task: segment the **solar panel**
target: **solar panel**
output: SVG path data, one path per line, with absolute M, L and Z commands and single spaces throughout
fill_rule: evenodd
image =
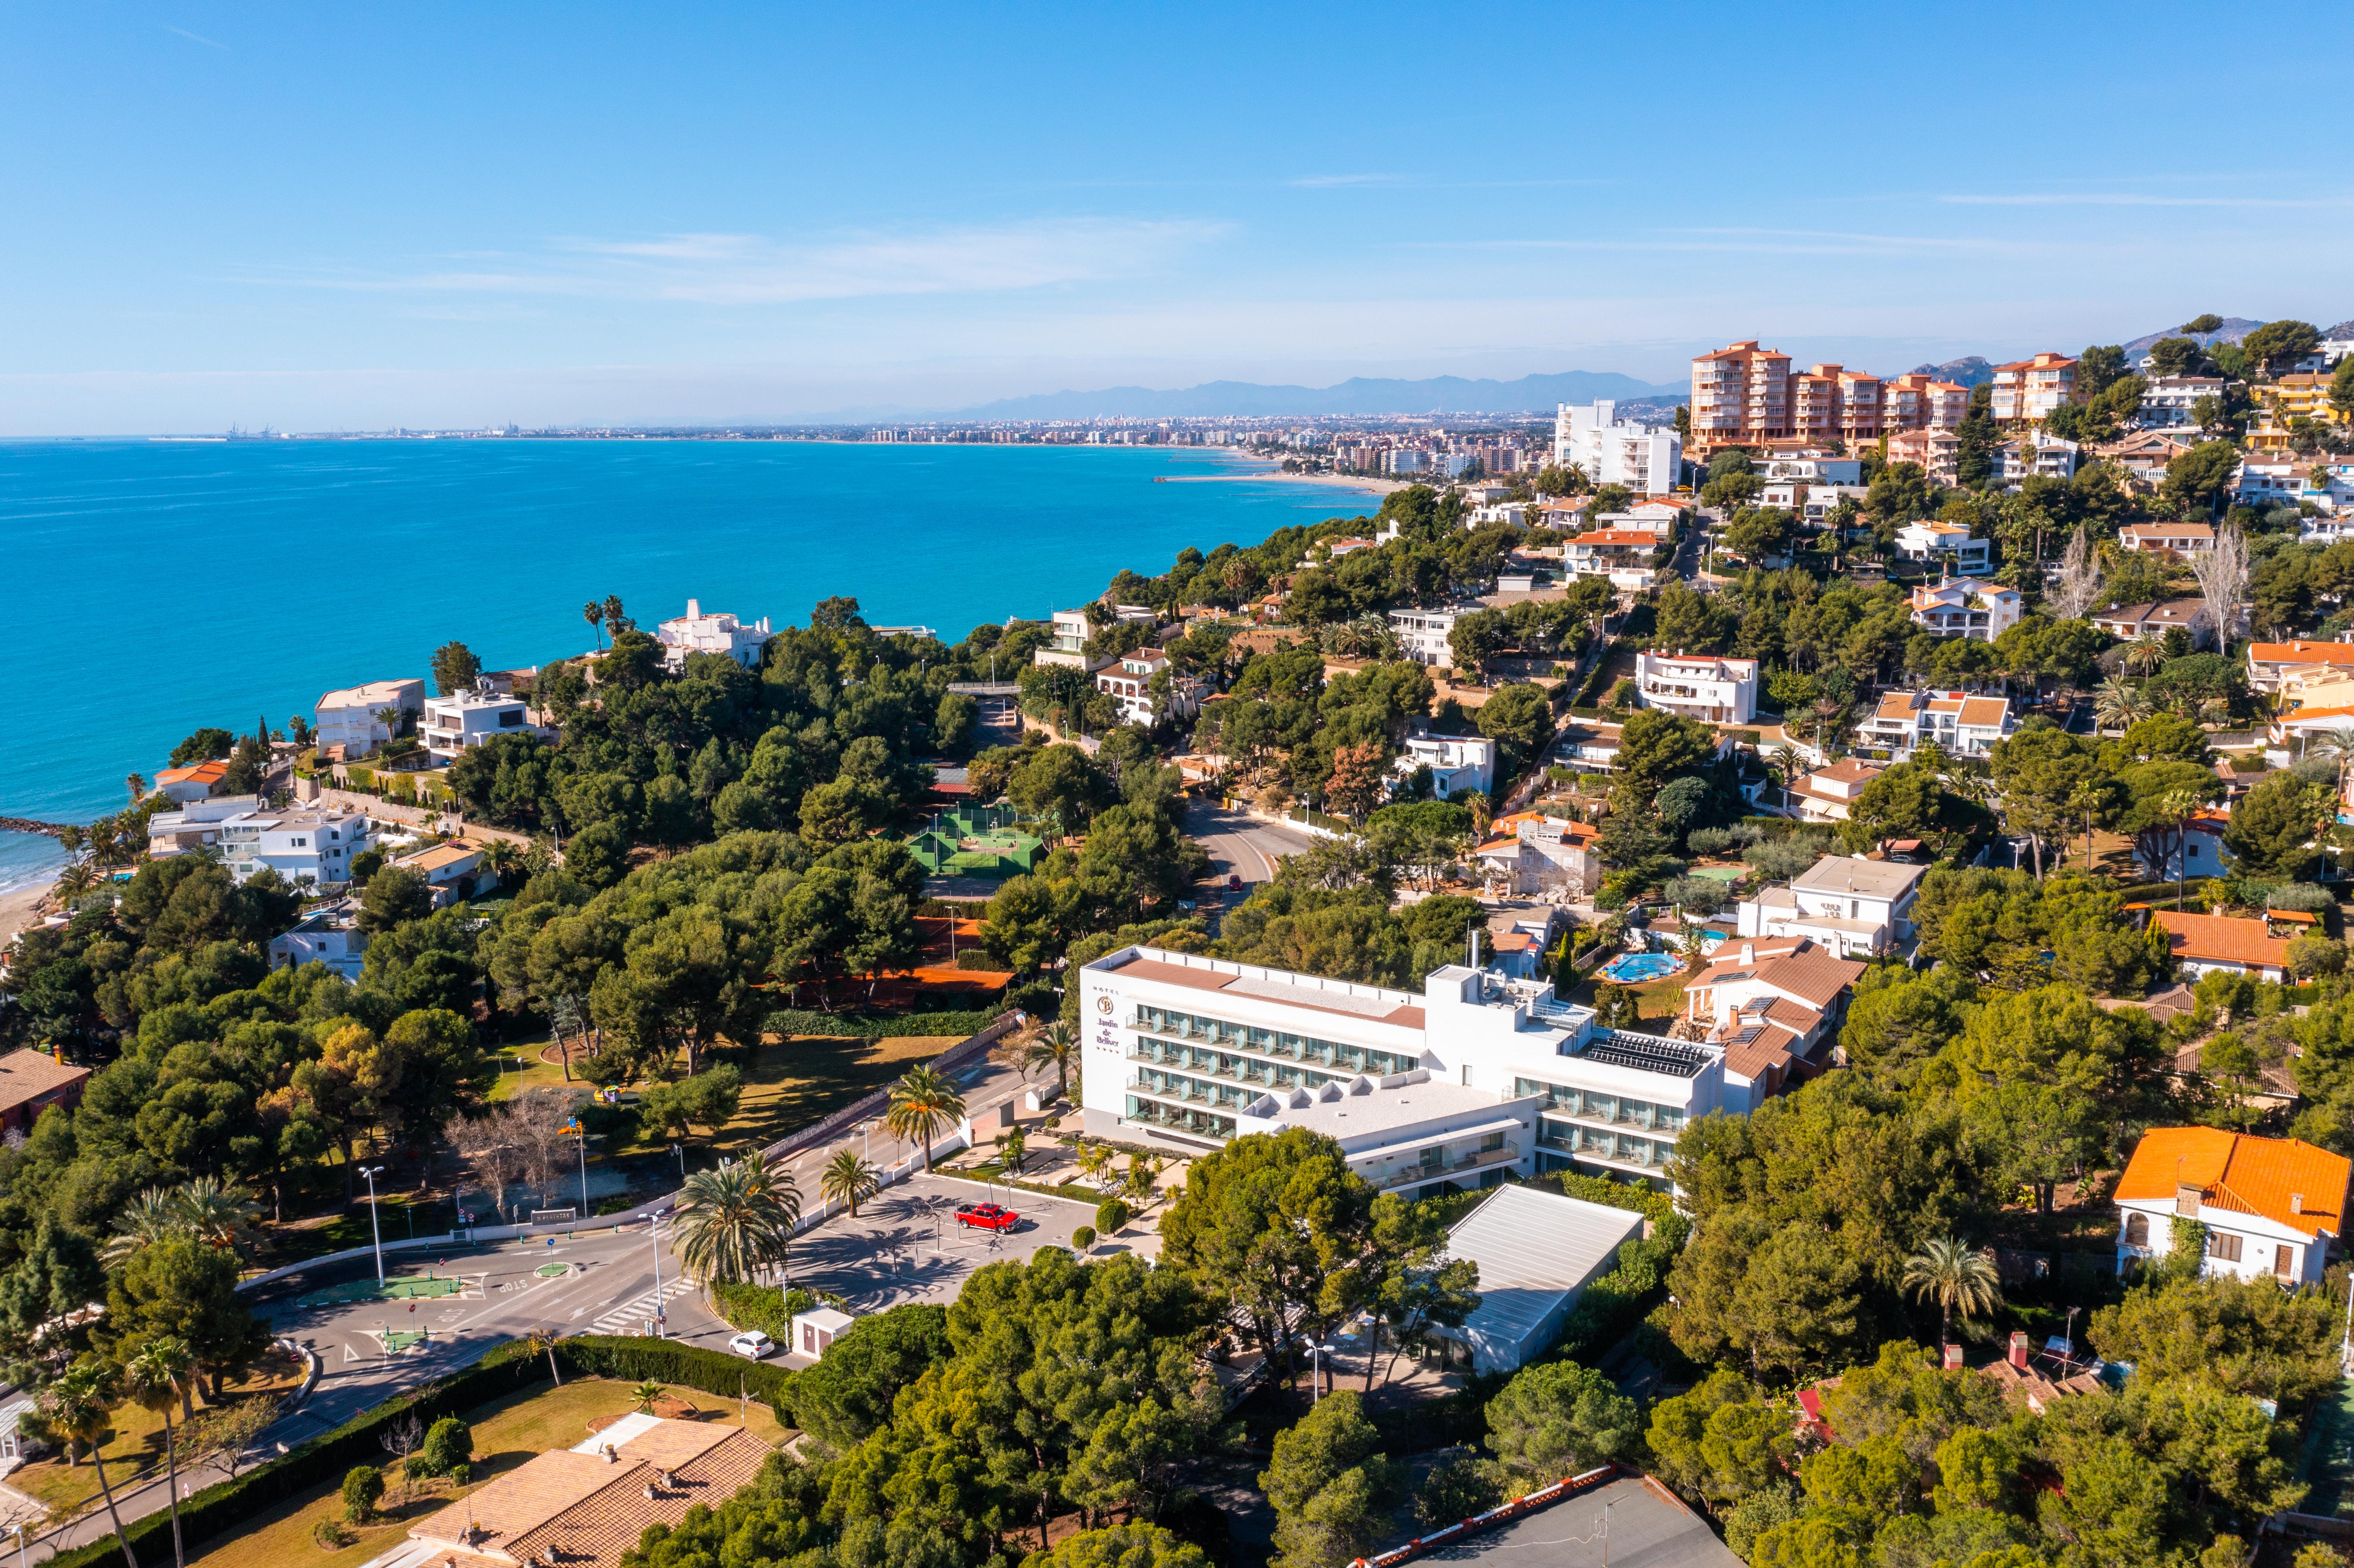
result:
M 1710 1054 L 1695 1046 L 1659 1036 L 1610 1031 L 1597 1035 L 1580 1054 L 1598 1063 L 1685 1078 L 1696 1076 L 1710 1062 Z

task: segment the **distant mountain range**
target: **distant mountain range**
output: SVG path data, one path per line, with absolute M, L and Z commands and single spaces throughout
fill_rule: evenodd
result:
M 2129 365 L 2147 354 L 2157 342 L 2168 337 L 2188 335 L 2205 347 L 2220 343 L 2237 343 L 2264 322 L 2253 319 L 2231 317 L 2223 319 L 2221 327 L 2213 331 L 2185 334 L 2177 327 L 2144 334 L 2122 345 Z
M 1000 400 L 941 416 L 957 420 L 1044 420 L 1112 418 L 1317 417 L 1331 416 L 1519 413 L 1550 411 L 1557 403 L 1682 397 L 1688 393 L 1687 383 L 1650 384 L 1617 373 L 1570 371 L 1505 381 L 1444 376 L 1415 380 L 1354 377 L 1326 388 L 1221 381 L 1171 391 L 1129 387 L 1089 391 L 1067 391 Z
M 1972 355 L 1942 364 L 1925 364 L 1914 366 L 1908 374 L 1924 374 L 1967 387 L 1973 387 L 1993 380 L 1993 365 L 1983 356 Z

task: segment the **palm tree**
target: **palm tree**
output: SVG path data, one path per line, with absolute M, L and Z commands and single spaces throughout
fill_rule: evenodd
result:
M 127 1568 L 139 1568 L 123 1528 L 106 1474 L 101 1439 L 110 1426 L 110 1410 L 120 1395 L 120 1374 L 115 1368 L 87 1355 L 57 1379 L 39 1397 L 35 1409 L 46 1435 L 63 1445 L 86 1444 L 98 1471 L 97 1475 Z
M 684 1264 L 708 1287 L 718 1282 L 749 1282 L 770 1263 L 783 1256 L 791 1224 L 798 1218 L 799 1196 L 789 1177 L 770 1171 L 757 1150 L 739 1160 L 723 1161 L 714 1170 L 694 1172 L 684 1183 L 677 1207 L 677 1251 Z
M 597 634 L 597 646 L 599 651 L 603 648 L 602 627 L 605 615 L 604 606 L 599 601 L 590 601 L 583 605 L 584 619 Z
M 555 1351 L 557 1340 L 542 1327 L 533 1327 L 522 1337 L 526 1355 L 546 1354 L 548 1360 L 553 1382 L 557 1387 L 561 1387 L 561 1380 Z
M 172 1407 L 178 1403 L 186 1409 L 194 1355 L 185 1340 L 166 1335 L 147 1341 L 123 1367 L 124 1381 L 131 1398 L 144 1409 L 160 1415 L 164 1424 L 167 1453 L 167 1487 L 171 1511 L 175 1563 L 185 1568 L 185 1553 L 177 1503 L 176 1440 L 172 1423 Z
M 631 1396 L 637 1409 L 642 1412 L 651 1413 L 654 1404 L 663 1396 L 664 1391 L 660 1383 L 651 1379 L 641 1383 L 631 1390 Z
M 1907 1258 L 1899 1282 L 1905 1293 L 1939 1304 L 1941 1311 L 1941 1345 L 1950 1342 L 1950 1320 L 1956 1308 L 1967 1320 L 1991 1310 L 1999 1301 L 1999 1277 L 1990 1255 L 1950 1236 L 1929 1240 L 1920 1253 Z
M 2123 658 L 2124 667 L 2130 673 L 2146 677 L 2156 673 L 2166 660 L 2160 639 L 2144 636 L 2135 640 L 2127 648 Z
M 1025 1044 L 1024 1052 L 1030 1065 L 1053 1065 L 1057 1072 L 1057 1099 L 1067 1098 L 1070 1070 L 1079 1061 L 1080 1043 L 1076 1030 L 1067 1022 L 1057 1020 Z
M 101 1262 L 110 1268 L 118 1266 L 146 1246 L 190 1234 L 188 1221 L 174 1189 L 150 1188 L 130 1200 L 116 1220 L 114 1234 L 101 1249 Z
M 2113 677 L 2103 683 L 2095 694 L 2094 715 L 2098 726 L 2106 728 L 2126 728 L 2147 715 L 2148 703 L 2138 688 L 2120 679 Z
M 133 806 L 136 806 L 143 799 L 148 789 L 148 783 L 142 774 L 134 771 L 127 775 L 126 785 Z
M 890 1106 L 884 1119 L 885 1127 L 895 1137 L 921 1142 L 927 1173 L 931 1170 L 931 1142 L 942 1130 L 965 1116 L 965 1100 L 952 1081 L 928 1065 L 917 1065 L 890 1087 Z
M 258 1206 L 211 1176 L 200 1176 L 174 1190 L 171 1195 L 186 1229 L 206 1244 L 220 1250 L 237 1250 L 249 1235 Z
M 854 1218 L 858 1204 L 879 1191 L 879 1177 L 875 1168 L 853 1149 L 845 1147 L 836 1153 L 824 1168 L 821 1176 L 821 1193 L 828 1202 L 843 1204 Z
M 1784 792 L 1786 805 L 1794 784 L 1808 771 L 1802 755 L 1796 747 L 1786 741 L 1772 751 L 1770 764 Z

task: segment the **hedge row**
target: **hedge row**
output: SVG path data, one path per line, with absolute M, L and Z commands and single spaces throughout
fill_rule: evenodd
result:
M 769 1016 L 767 1030 L 777 1034 L 866 1038 L 909 1036 L 968 1036 L 977 1033 L 997 1017 L 997 1011 L 945 1012 L 889 1016 L 866 1013 L 828 1013 L 779 1009 Z
M 414 1411 L 425 1423 L 461 1412 L 548 1378 L 547 1357 L 529 1355 L 518 1342 L 498 1347 L 472 1366 L 374 1407 L 328 1433 L 298 1445 L 284 1457 L 198 1492 L 182 1502 L 179 1514 L 184 1542 L 195 1546 L 248 1527 L 260 1512 L 321 1486 L 335 1484 L 355 1465 L 382 1465 L 388 1457 L 378 1437 L 389 1424 Z M 170 1511 L 162 1510 L 125 1525 L 142 1563 L 169 1562 L 172 1556 Z M 101 1541 L 51 1558 L 54 1568 L 123 1568 L 120 1545 L 111 1532 Z
M 808 1291 L 793 1288 L 789 1298 L 782 1287 L 721 1281 L 711 1288 L 720 1314 L 727 1323 L 738 1330 L 759 1330 L 781 1345 L 791 1345 L 791 1316 L 812 1308 L 819 1303 Z
M 378 1438 L 388 1425 L 414 1411 L 427 1425 L 548 1380 L 549 1360 L 514 1341 L 498 1347 L 474 1364 L 368 1410 L 334 1430 L 299 1445 L 283 1457 L 183 1500 L 179 1514 L 184 1541 L 190 1548 L 249 1527 L 261 1512 L 324 1485 L 335 1485 L 355 1465 L 384 1465 L 389 1457 Z M 650 1379 L 728 1398 L 756 1396 L 787 1420 L 782 1393 L 791 1375 L 785 1369 L 709 1350 L 663 1340 L 583 1336 L 559 1341 L 556 1356 L 566 1373 L 606 1377 L 632 1383 Z M 164 1509 L 125 1525 L 143 1564 L 172 1561 L 171 1516 Z M 111 1531 L 102 1540 L 51 1558 L 52 1568 L 123 1568 L 121 1548 Z

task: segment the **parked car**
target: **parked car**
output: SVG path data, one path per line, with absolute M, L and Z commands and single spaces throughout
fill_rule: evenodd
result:
M 755 1361 L 763 1359 L 775 1351 L 775 1342 L 765 1332 L 755 1330 L 738 1333 L 728 1340 L 728 1349 L 733 1352 Z
M 955 1217 L 960 1225 L 999 1232 L 1009 1232 L 1014 1229 L 1019 1220 L 1017 1213 L 992 1202 L 960 1205 L 956 1212 Z

